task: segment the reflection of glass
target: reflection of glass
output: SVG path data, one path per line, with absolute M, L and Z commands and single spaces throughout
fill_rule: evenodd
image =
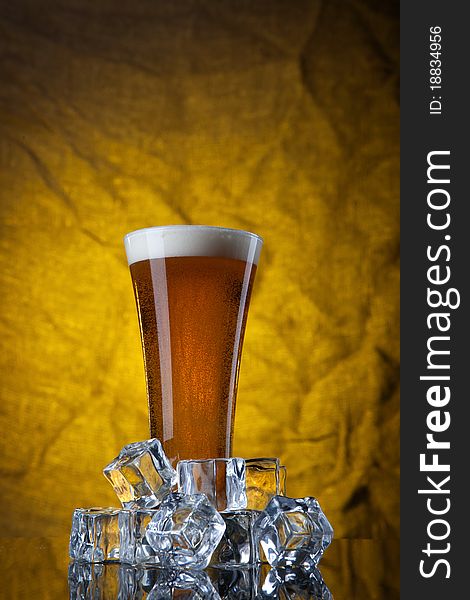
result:
M 230 457 L 238 376 L 244 332 L 252 287 L 262 243 L 258 236 L 244 231 L 202 226 L 171 226 L 144 229 L 129 233 L 124 240 L 135 293 L 141 334 L 148 395 L 151 435 L 160 439 L 167 455 L 173 460 L 199 458 Z

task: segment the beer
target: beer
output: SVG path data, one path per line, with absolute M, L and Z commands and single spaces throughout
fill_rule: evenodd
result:
M 261 245 L 261 239 L 247 232 L 195 226 L 177 226 L 168 228 L 153 228 L 130 234 L 126 242 L 139 319 L 147 387 L 151 436 L 160 439 L 167 454 L 173 461 L 192 458 L 199 459 L 230 456 L 232 440 L 239 366 L 249 303 Z

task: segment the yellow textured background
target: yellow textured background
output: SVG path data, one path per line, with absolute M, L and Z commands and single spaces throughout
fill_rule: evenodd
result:
M 0 531 L 13 535 L 52 535 L 67 532 L 73 507 L 117 504 L 100 470 L 125 443 L 148 437 L 146 400 L 137 318 L 121 236 L 143 226 L 185 223 L 220 225 L 253 230 L 265 238 L 247 328 L 240 377 L 234 452 L 243 456 L 279 455 L 288 467 L 288 495 L 317 495 L 340 537 L 394 537 L 398 527 L 398 238 L 398 13 L 397 2 L 347 1 L 155 1 L 20 0 L 0 3 L 0 51 L 1 351 Z

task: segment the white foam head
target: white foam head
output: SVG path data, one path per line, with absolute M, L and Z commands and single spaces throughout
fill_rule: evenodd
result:
M 144 260 L 171 257 L 194 256 L 207 256 L 233 258 L 253 263 L 257 266 L 263 241 L 258 235 L 246 231 L 208 226 L 189 225 L 154 227 L 142 229 L 128 233 L 124 238 L 124 242 L 129 265 Z

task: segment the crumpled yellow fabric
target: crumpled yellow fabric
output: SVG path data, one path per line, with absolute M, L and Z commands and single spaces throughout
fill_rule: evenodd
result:
M 398 10 L 395 2 L 329 1 L 216 2 L 183 0 L 179 2 L 60 0 L 0 2 L 1 81 L 0 85 L 1 321 L 1 532 L 12 535 L 52 535 L 67 532 L 74 506 L 116 505 L 116 497 L 100 471 L 125 443 L 148 437 L 145 389 L 136 311 L 121 237 L 128 231 L 145 226 L 184 223 L 217 225 L 247 229 L 262 235 L 265 241 L 250 308 L 240 375 L 234 453 L 241 456 L 279 456 L 288 469 L 287 489 L 290 496 L 316 495 L 340 537 L 388 537 L 398 529 L 399 202 L 398 197 Z

